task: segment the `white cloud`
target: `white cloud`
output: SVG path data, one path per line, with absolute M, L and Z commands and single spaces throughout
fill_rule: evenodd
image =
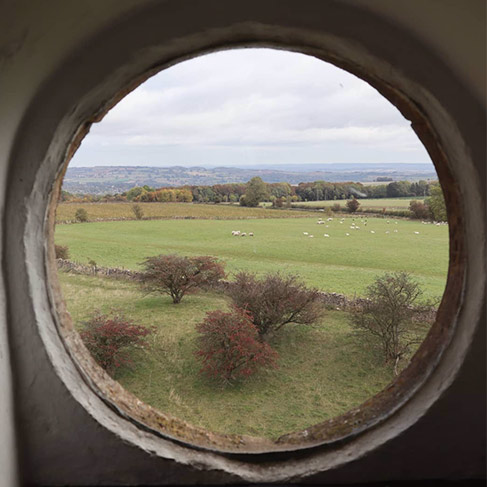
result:
M 322 154 L 324 145 L 340 144 L 346 153 L 346 143 L 370 152 L 363 160 L 373 160 L 374 151 L 379 151 L 382 158 L 389 151 L 389 161 L 428 162 L 426 152 L 405 119 L 393 106 L 368 84 L 346 72 L 312 57 L 287 52 L 264 49 L 246 49 L 212 54 L 181 63 L 156 75 L 130 94 L 108 113 L 104 120 L 93 127 L 74 159 L 75 164 L 104 162 L 92 160 L 98 149 L 105 162 L 111 148 L 116 156 L 123 147 L 152 149 L 154 163 L 165 158 L 164 150 L 168 147 L 184 151 L 189 147 L 200 148 L 201 161 L 193 160 L 187 162 L 197 164 L 207 159 L 210 153 L 205 154 L 206 148 L 238 146 L 255 147 L 274 147 L 275 158 L 292 146 L 295 157 L 299 158 L 299 149 L 305 146 L 308 157 L 313 146 L 319 147 Z M 357 162 L 356 150 L 350 152 L 353 162 Z

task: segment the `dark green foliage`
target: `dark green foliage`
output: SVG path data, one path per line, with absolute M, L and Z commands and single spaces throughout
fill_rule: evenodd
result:
M 430 194 L 431 196 L 426 199 L 425 202 L 429 207 L 432 219 L 436 221 L 447 221 L 447 217 L 446 206 L 442 190 L 439 185 L 431 185 L 430 190 Z
M 75 213 L 75 217 L 76 221 L 80 222 L 84 222 L 88 221 L 88 215 L 87 211 L 83 208 L 78 208 Z
M 294 275 L 284 276 L 278 273 L 268 274 L 259 280 L 254 273 L 242 272 L 235 276 L 235 281 L 229 286 L 228 293 L 235 306 L 245 310 L 250 313 L 253 322 L 261 336 L 273 335 L 285 325 L 290 323 L 299 324 L 313 324 L 321 318 L 324 310 L 319 291 L 315 289 L 309 289 Z
M 269 197 L 267 186 L 260 177 L 254 177 L 248 182 L 245 194 L 241 196 L 240 201 L 241 206 L 255 207 L 258 206 L 261 201 L 266 201 Z

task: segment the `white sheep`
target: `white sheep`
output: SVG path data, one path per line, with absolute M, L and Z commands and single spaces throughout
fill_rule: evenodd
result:
M 389 234 L 391 232 L 387 231 L 386 230 L 385 234 Z
M 249 232 L 249 234 L 248 235 L 252 237 L 254 236 L 254 233 L 253 232 Z
M 325 233 L 324 236 L 325 237 L 329 237 L 329 235 Z
M 419 233 L 420 232 L 416 231 L 413 233 L 419 235 Z
M 346 236 L 350 236 L 350 233 L 346 233 Z
M 314 235 L 309 235 L 309 238 L 314 238 Z
M 303 232 L 303 235 L 307 236 L 310 234 L 307 232 Z
M 375 234 L 375 231 L 371 230 L 370 233 Z
M 240 234 L 241 237 L 245 237 L 246 235 L 246 233 L 244 232 Z

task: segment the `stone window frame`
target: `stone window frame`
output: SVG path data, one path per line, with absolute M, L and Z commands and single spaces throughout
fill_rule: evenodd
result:
M 24 318 L 35 322 L 51 365 L 69 392 L 98 423 L 125 441 L 162 458 L 173 458 L 182 463 L 198 463 L 234 474 L 245 480 L 274 481 L 331 469 L 356 459 L 398 435 L 422 417 L 452 382 L 465 356 L 475 329 L 483 287 L 478 285 L 484 256 L 481 251 L 484 223 L 474 219 L 475 214 L 482 214 L 472 158 L 461 126 L 433 93 L 400 63 L 396 67 L 374 44 L 360 43 L 342 25 L 320 33 L 302 26 L 276 25 L 237 21 L 228 26 L 166 35 L 160 32 L 146 9 L 138 19 L 130 18 L 116 28 L 98 34 L 83 51 L 75 54 L 47 81 L 31 104 L 12 154 L 12 168 L 6 210 L 6 219 L 11 237 L 6 243 L 7 269 L 10 275 L 18 274 L 9 289 L 13 322 L 21 323 Z M 232 438 L 217 437 L 168 418 L 161 418 L 147 407 L 134 411 L 140 406 L 96 367 L 83 351 L 66 315 L 55 275 L 52 240 L 53 214 L 59 182 L 69 160 L 92 123 L 99 121 L 107 110 L 143 81 L 160 70 L 191 57 L 222 49 L 257 46 L 284 49 L 309 54 L 343 68 L 368 82 L 387 98 L 407 117 L 433 159 L 446 199 L 450 229 L 450 263 L 448 281 L 436 322 L 412 363 L 392 386 L 370 400 L 359 412 L 353 411 L 336 421 L 335 425 L 319 425 L 289 436 L 284 444 L 269 448 L 268 444 L 241 443 Z M 446 70 L 441 62 L 425 53 L 420 63 L 427 63 L 438 75 Z M 142 25 L 149 25 L 145 35 L 128 39 L 120 34 Z M 30 299 L 22 313 L 16 313 L 26 295 Z

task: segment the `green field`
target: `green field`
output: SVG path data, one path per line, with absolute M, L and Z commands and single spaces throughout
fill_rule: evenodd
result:
M 368 208 L 373 209 L 379 209 L 386 208 L 386 210 L 408 210 L 411 200 L 424 201 L 424 197 L 418 197 L 412 198 L 409 197 L 405 198 L 392 198 L 366 199 L 356 198 L 360 203 L 360 208 L 364 210 Z M 346 200 L 326 200 L 324 201 L 313 201 L 293 203 L 293 207 L 306 208 L 323 208 L 328 206 L 330 207 L 336 204 L 340 204 L 344 209 L 346 204 Z
M 178 305 L 173 305 L 168 296 L 154 296 L 141 293 L 133 282 L 77 275 L 60 272 L 59 276 L 68 308 L 78 327 L 96 308 L 106 312 L 114 308 L 121 310 L 139 324 L 156 327 L 156 333 L 150 336 L 150 349 L 138 350 L 134 356 L 134 369 L 120 369 L 115 377 L 124 387 L 145 402 L 165 412 L 212 431 L 275 438 L 285 433 L 302 429 L 350 410 L 381 390 L 393 379 L 392 368 L 384 366 L 383 358 L 374 348 L 359 342 L 349 326 L 346 313 L 339 311 L 327 311 L 322 321 L 314 326 L 286 325 L 271 343 L 279 354 L 279 368 L 260 372 L 245 383 L 224 389 L 199 374 L 200 365 L 194 356 L 196 332 L 195 324 L 201 321 L 207 311 L 226 308 L 228 304 L 225 296 L 215 293 L 190 294 Z M 417 336 L 423 337 L 429 327 L 418 324 Z
M 313 213 L 300 212 L 289 210 L 272 210 L 259 207 L 255 208 L 247 208 L 236 205 L 222 204 L 218 205 L 185 203 L 138 203 L 142 209 L 144 218 L 153 219 L 226 219 L 300 218 L 313 215 Z M 56 217 L 56 222 L 74 221 L 76 210 L 82 208 L 86 210 L 90 221 L 107 220 L 130 220 L 135 218 L 132 209 L 133 204 L 125 202 L 117 203 L 62 203 L 57 206 Z
M 448 226 L 423 225 L 418 221 L 368 218 L 366 226 L 359 217 L 347 217 L 342 224 L 339 217 L 318 226 L 316 218 L 301 218 L 230 220 L 164 220 L 84 223 L 56 226 L 55 243 L 69 246 L 71 259 L 83 263 L 94 260 L 98 265 L 136 269 L 145 257 L 161 254 L 176 253 L 184 255 L 213 255 L 223 260 L 230 275 L 241 270 L 251 270 L 259 272 L 279 271 L 299 274 L 309 284 L 326 291 L 360 295 L 376 276 L 388 271 L 408 271 L 417 279 L 428 297 L 442 296 L 445 286 L 448 264 Z M 254 237 L 232 237 L 232 230 L 255 233 Z M 353 221 L 360 229 L 350 229 Z M 306 237 L 303 232 L 311 233 L 315 238 Z

